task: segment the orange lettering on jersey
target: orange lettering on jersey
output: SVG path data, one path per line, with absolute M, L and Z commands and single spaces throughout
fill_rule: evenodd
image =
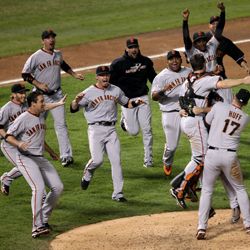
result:
M 41 131 L 39 130 L 44 130 L 46 129 L 46 125 L 44 124 L 37 124 L 31 128 L 24 133 L 27 134 L 29 136 L 31 136 L 37 132 Z
M 166 91 L 170 91 L 172 90 L 183 83 L 186 79 L 185 77 L 183 77 L 175 79 L 173 82 L 167 82 L 165 83 L 169 85 L 168 86 L 166 90 Z

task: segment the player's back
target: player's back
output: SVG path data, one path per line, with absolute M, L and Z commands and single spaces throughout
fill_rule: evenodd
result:
M 211 125 L 209 133 L 208 143 L 210 146 L 227 149 L 231 149 L 235 150 L 238 148 L 240 137 L 242 131 L 249 121 L 249 116 L 240 109 L 230 104 L 219 102 L 213 106 L 211 112 L 207 115 L 206 120 L 209 124 L 211 120 Z

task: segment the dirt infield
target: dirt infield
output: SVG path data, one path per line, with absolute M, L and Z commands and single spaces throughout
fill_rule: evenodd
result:
M 229 221 L 231 210 L 221 210 L 217 212 L 216 216 L 209 221 L 208 240 L 204 241 L 196 241 L 195 236 L 197 221 L 197 212 L 176 212 L 126 218 L 80 227 L 58 236 L 51 243 L 52 250 L 75 249 L 111 250 L 116 249 L 123 250 L 127 249 L 131 250 L 152 249 L 158 250 L 163 249 L 235 249 L 249 249 L 250 243 L 250 235 L 246 235 L 242 228 L 242 221 L 235 225 L 231 225 Z M 64 58 L 73 68 L 105 63 L 109 62 L 123 53 L 126 37 L 116 39 L 92 43 L 71 47 L 63 48 Z M 138 36 L 142 53 L 146 55 L 151 55 L 163 53 L 171 49 L 183 46 L 181 28 L 177 29 L 136 35 Z M 21 77 L 21 71 L 24 63 L 29 55 L 22 55 L 6 58 L 0 58 L 0 81 L 3 81 Z M 235 41 L 250 38 L 249 29 L 241 27 L 250 27 L 250 18 L 237 19 L 239 20 L 228 21 L 225 28 L 224 35 Z M 229 78 L 237 78 L 245 76 L 245 71 L 236 64 L 232 59 L 227 57 L 225 60 L 226 71 Z M 238 45 L 245 53 L 246 59 L 250 62 L 250 43 L 243 43 Z M 155 67 L 157 71 L 161 70 L 165 65 L 165 58 L 154 60 Z M 207 30 L 207 25 L 191 27 L 190 32 L 203 30 Z M 56 39 L 60 40 L 60 33 Z M 40 45 L 38 39 L 38 49 Z
M 182 250 L 193 249 L 191 250 L 209 249 L 213 250 L 222 249 L 233 249 L 238 250 L 249 249 L 250 241 L 250 236 L 243 231 L 242 221 L 236 224 L 230 224 L 231 210 L 217 210 L 215 216 L 209 220 L 209 229 L 207 233 L 207 240 L 203 241 L 199 241 L 195 239 L 197 220 L 197 211 L 191 212 L 175 212 L 159 214 L 118 219 L 80 227 L 57 236 L 55 240 L 51 242 L 51 250 L 65 250 L 69 249 L 76 250 L 141 250 L 164 250 L 169 249 L 174 250 L 178 249 Z
M 80 45 L 71 47 L 63 48 L 64 59 L 74 68 L 83 67 L 110 62 L 115 58 L 119 56 L 124 52 L 126 37 Z M 181 28 L 171 30 L 161 31 L 136 35 L 139 40 L 141 50 L 144 55 L 151 55 L 163 53 L 174 48 L 183 47 L 182 34 Z M 21 71 L 24 63 L 29 55 L 21 55 L 5 58 L 0 58 L 0 81 L 4 81 L 21 77 Z M 250 26 L 250 18 L 243 18 L 227 22 L 224 31 L 224 35 L 232 39 L 233 41 L 245 39 L 249 39 L 250 35 L 248 29 L 244 28 Z M 242 77 L 244 74 L 244 70 L 237 66 L 231 58 L 226 58 L 225 63 L 227 71 L 229 77 Z M 239 45 L 239 46 L 245 53 L 250 63 L 250 43 L 244 43 Z M 156 70 L 161 70 L 165 65 L 165 58 L 154 60 Z M 207 25 L 202 25 L 200 26 L 195 26 L 190 28 L 191 35 L 195 31 L 205 30 L 209 29 Z M 60 42 L 60 34 L 57 35 L 58 45 Z M 40 46 L 40 41 L 38 36 L 38 49 Z

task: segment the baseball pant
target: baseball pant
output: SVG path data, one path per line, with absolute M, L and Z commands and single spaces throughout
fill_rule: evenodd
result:
M 63 190 L 63 185 L 57 172 L 53 166 L 48 160 L 43 157 L 39 157 L 27 156 L 17 153 L 17 164 L 18 168 L 31 188 L 32 192 L 31 207 L 32 205 L 33 221 L 32 232 L 38 228 L 43 226 L 43 224 L 48 222 L 49 217 L 52 211 L 55 206 L 58 199 Z M 47 194 L 45 201 L 43 203 L 43 197 L 45 188 L 45 184 L 51 191 Z
M 5 142 L 2 142 L 1 145 L 1 149 L 4 155 L 11 164 L 15 167 L 10 170 L 12 171 L 7 172 L 2 175 L 1 180 L 5 185 L 10 186 L 13 180 L 23 175 L 21 173 L 16 166 L 16 160 L 17 148 Z
M 89 147 L 91 155 L 91 158 L 85 167 L 84 172 L 84 178 L 86 181 L 90 181 L 93 175 L 95 170 L 100 167 L 103 161 L 103 156 L 105 152 L 107 153 L 109 160 L 111 164 L 111 168 L 113 184 L 113 191 L 112 198 L 114 199 L 123 197 L 123 177 L 120 156 L 120 143 L 116 131 L 115 126 L 90 125 L 89 125 L 88 129 Z
M 196 166 L 203 162 L 204 162 L 204 158 L 207 150 L 207 145 L 208 133 L 206 128 L 202 119 L 202 117 L 185 117 L 181 118 L 181 127 L 182 131 L 186 134 L 189 140 L 191 148 L 192 155 L 191 160 L 187 165 L 185 168 L 185 176 L 186 176 L 190 173 L 191 173 L 195 170 Z
M 166 139 L 166 142 L 163 155 L 163 163 L 168 166 L 172 165 L 173 163 L 174 158 L 174 154 L 177 148 L 177 147 L 180 137 L 181 132 L 180 125 L 181 118 L 180 117 L 179 112 L 162 112 L 162 124 L 164 131 Z
M 230 152 L 223 149 L 219 150 L 214 150 L 208 149 L 205 160 L 204 166 L 203 179 L 202 181 L 203 185 L 201 193 L 199 208 L 199 218 L 198 229 L 206 229 L 207 227 L 210 207 L 211 207 L 211 203 L 212 195 L 215 183 L 216 180 L 221 173 L 222 172 L 233 188 L 235 190 L 243 218 L 243 223 L 245 227 L 250 227 L 250 208 L 248 195 L 244 186 L 242 174 L 239 162 L 237 158 L 236 152 Z
M 133 136 L 137 135 L 141 129 L 143 137 L 144 149 L 144 162 L 146 163 L 151 162 L 152 164 L 153 160 L 153 154 L 152 152 L 153 140 L 151 124 L 151 111 L 149 103 L 149 99 L 147 95 L 140 97 L 145 103 L 137 107 L 131 109 L 123 107 L 121 108 L 122 110 L 122 117 L 124 118 L 125 126 L 127 130 L 128 133 Z M 130 100 L 135 100 L 138 98 L 133 98 Z
M 64 106 L 60 106 L 51 110 L 50 111 L 54 121 L 54 128 L 57 136 L 59 147 L 60 154 L 60 158 L 72 157 L 72 149 L 69 138 L 66 122 L 65 112 L 65 108 Z M 52 95 L 53 96 L 48 96 L 44 95 L 45 101 L 46 103 L 50 103 L 59 101 L 63 96 L 62 92 L 61 90 Z

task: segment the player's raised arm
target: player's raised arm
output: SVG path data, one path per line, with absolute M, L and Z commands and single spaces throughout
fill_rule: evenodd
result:
M 188 25 L 188 21 L 190 13 L 189 9 L 185 9 L 182 13 L 183 19 L 183 24 L 182 29 L 183 27 L 183 40 L 185 47 L 186 50 L 190 50 L 192 47 L 192 41 L 190 37 L 189 29 Z

